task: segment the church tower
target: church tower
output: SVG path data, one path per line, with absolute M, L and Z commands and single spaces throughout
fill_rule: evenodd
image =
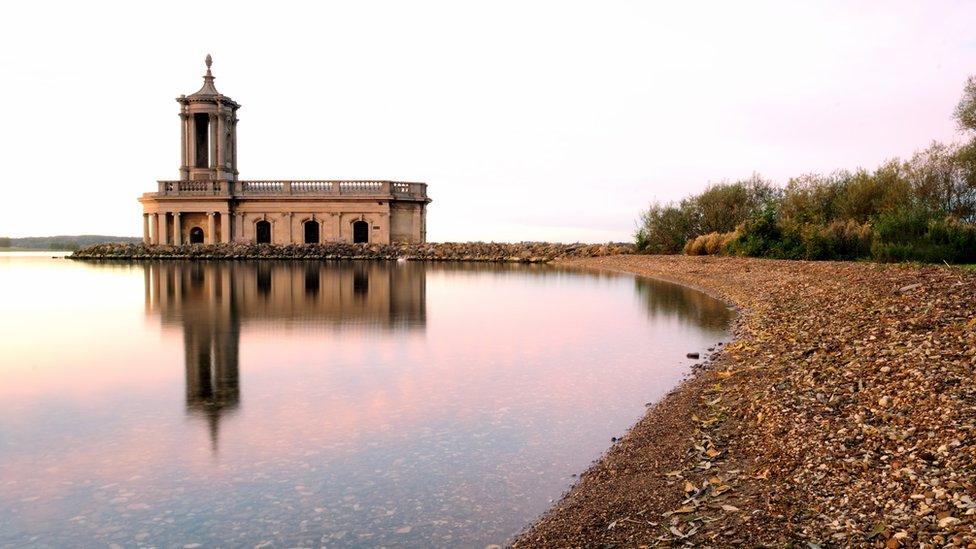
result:
M 356 244 L 421 243 L 426 239 L 425 211 L 429 202 L 426 183 L 372 179 L 356 180 L 282 180 L 278 179 L 244 180 L 239 178 L 237 159 L 237 112 L 241 105 L 215 89 L 211 55 L 207 55 L 202 87 L 193 94 L 179 96 L 181 127 L 181 159 L 179 180 L 157 180 L 157 191 L 145 193 L 139 198 L 143 212 L 143 240 L 146 245 L 184 245 L 242 243 L 263 244 L 319 244 L 329 242 L 344 242 Z
M 237 164 L 236 127 L 238 120 L 235 114 L 241 106 L 230 98 L 219 93 L 214 86 L 214 77 L 211 72 L 212 58 L 208 53 L 205 62 L 207 68 L 202 88 L 189 96 L 181 95 L 177 100 L 181 106 L 180 118 L 182 126 L 180 179 L 184 181 L 195 180 L 215 180 L 236 181 L 238 173 Z

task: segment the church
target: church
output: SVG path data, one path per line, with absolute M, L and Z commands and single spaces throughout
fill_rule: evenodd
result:
M 203 85 L 196 93 L 179 96 L 181 127 L 181 160 L 179 180 L 158 181 L 158 191 L 143 194 L 139 200 L 143 208 L 143 239 L 146 244 L 169 245 L 228 243 L 309 244 L 332 242 L 361 243 L 424 243 L 426 239 L 426 207 L 431 201 L 427 196 L 426 183 L 377 180 L 238 180 L 237 157 L 237 132 L 239 104 L 216 90 L 211 70 L 212 60 L 208 54 Z

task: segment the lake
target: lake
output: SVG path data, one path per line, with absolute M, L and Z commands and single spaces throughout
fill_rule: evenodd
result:
M 693 362 L 684 356 L 726 340 L 732 313 L 723 303 L 689 288 L 652 280 L 547 266 L 370 262 L 196 262 L 82 263 L 40 253 L 0 256 L 0 546 L 206 547 L 211 546 L 483 546 L 504 543 L 544 512 L 646 409 L 679 383 Z

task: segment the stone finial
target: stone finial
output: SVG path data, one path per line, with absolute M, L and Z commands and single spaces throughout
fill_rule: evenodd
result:
M 211 70 L 212 62 L 212 58 L 210 54 L 207 54 L 206 59 L 205 57 L 205 62 L 207 69 L 207 76 L 212 76 Z

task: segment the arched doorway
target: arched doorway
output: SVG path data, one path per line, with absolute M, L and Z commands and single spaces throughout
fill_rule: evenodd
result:
M 271 244 L 271 223 L 265 220 L 261 220 L 256 223 L 256 242 L 259 244 Z
M 368 243 L 369 239 L 369 223 L 362 220 L 353 222 L 353 243 Z
M 202 228 L 198 227 L 192 227 L 189 232 L 189 244 L 204 244 L 204 232 Z
M 309 244 L 317 244 L 320 240 L 320 224 L 314 220 L 309 220 L 304 223 L 304 243 Z

